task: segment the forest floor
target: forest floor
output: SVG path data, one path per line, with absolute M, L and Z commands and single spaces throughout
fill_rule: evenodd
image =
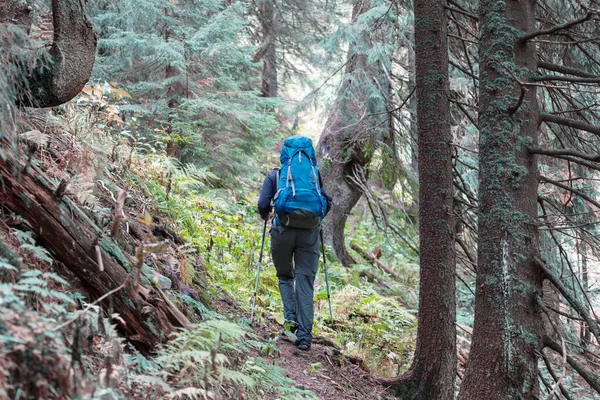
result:
M 139 246 L 160 241 L 168 244 L 158 253 L 147 254 L 145 262 L 150 272 L 142 272 L 142 285 L 152 290 L 160 280 L 171 280 L 170 299 L 193 324 L 201 324 L 212 318 L 242 325 L 249 318 L 248 305 L 243 302 L 251 296 L 247 285 L 254 282 L 254 266 L 260 235 L 249 227 L 254 215 L 240 206 L 239 212 L 228 214 L 216 206 L 205 205 L 209 200 L 187 194 L 185 188 L 190 178 L 183 172 L 174 171 L 173 186 L 166 178 L 165 159 L 144 153 L 134 154 L 132 149 L 98 132 L 77 135 L 64 119 L 37 112 L 27 120 L 26 132 L 18 143 L 19 152 L 15 154 L 24 160 L 30 142 L 38 145 L 28 174 L 50 184 L 38 190 L 45 193 L 61 182 L 70 182 L 65 194 L 89 219 L 84 222 L 109 236 L 108 230 L 117 226 L 119 234 L 113 235 L 115 244 L 132 258 Z M 258 349 L 250 345 L 246 359 L 260 358 L 285 370 L 284 375 L 295 382 L 290 385 L 280 378 L 281 388 L 265 388 L 262 398 L 272 400 L 285 397 L 285 389 L 293 387 L 313 393 L 319 399 L 385 399 L 391 397 L 369 368 L 383 376 L 388 371 L 367 358 L 363 359 L 349 353 L 364 355 L 358 349 L 363 344 L 368 351 L 388 332 L 387 343 L 378 348 L 377 360 L 389 361 L 385 355 L 411 353 L 414 334 L 414 317 L 392 300 L 362 286 L 362 278 L 343 276 L 332 268 L 331 278 L 340 290 L 334 306 L 337 318 L 346 322 L 347 354 L 335 345 L 333 337 L 316 336 L 309 352 L 299 351 L 273 315 L 281 308 L 274 271 L 266 269 L 262 283 L 265 289 L 263 311 L 245 339 L 255 334 Z M 55 272 L 69 283 L 63 286 L 38 280 L 35 286 L 17 271 L 0 278 L 0 283 L 9 282 L 35 313 L 51 319 L 60 327 L 77 306 L 70 305 L 55 315 L 36 305 L 49 303 L 61 305 L 66 295 L 76 295 L 78 305 L 98 297 L 87 291 L 95 285 L 77 274 L 77 268 L 66 268 L 65 255 L 55 249 L 56 238 L 19 214 L 4 207 L 0 211 L 0 241 L 21 258 L 24 270 Z M 138 376 L 165 383 L 152 358 L 144 359 L 136 353 L 121 358 L 123 372 L 128 366 L 124 362 L 143 363 L 145 370 L 137 372 Z M 86 348 L 80 351 L 91 360 L 89 369 L 85 371 L 90 379 L 102 372 L 105 355 Z M 73 335 L 68 329 L 56 338 L 56 347 L 65 363 L 71 359 L 67 346 Z M 27 288 L 44 293 L 46 286 L 62 296 L 51 302 L 45 297 L 17 290 L 28 282 Z M 122 199 L 122 219 L 116 219 L 117 198 L 127 188 L 126 201 Z M 183 383 L 165 378 L 174 390 L 187 388 Z M 335 336 L 342 331 L 321 326 L 321 333 Z M 323 302 L 323 290 L 316 285 L 315 303 Z M 401 287 L 413 288 L 412 279 L 406 278 Z M 119 327 L 123 319 L 112 318 L 110 322 Z M 155 387 L 150 383 L 129 390 Z M 355 344 L 354 353 L 350 349 L 349 343 Z M 169 377 L 182 372 L 176 370 Z
M 274 318 L 267 316 L 266 321 L 254 324 L 254 333 L 264 340 L 277 336 L 275 344 L 278 350 L 270 360 L 274 364 L 284 368 L 288 371 L 287 377 L 295 381 L 297 388 L 313 392 L 319 399 L 326 400 L 359 399 L 382 399 L 391 398 L 391 394 L 378 381 L 376 376 L 367 371 L 360 359 L 349 359 L 342 355 L 337 347 L 325 337 L 315 336 L 310 351 L 302 351 L 297 349 L 292 338 L 284 335 L 282 326 L 276 322 Z M 215 306 L 215 310 L 225 315 L 233 314 L 241 318 L 248 315 L 238 305 L 231 301 L 220 299 Z M 273 400 L 279 398 L 275 396 L 266 399 Z M 258 353 L 251 356 L 260 356 Z

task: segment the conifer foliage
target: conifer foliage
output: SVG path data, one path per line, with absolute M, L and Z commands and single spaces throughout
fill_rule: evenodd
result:
M 331 277 L 335 324 L 328 324 L 317 311 L 314 334 L 335 340 L 349 357 L 364 356 L 368 364 L 392 375 L 379 381 L 394 395 L 404 399 L 479 400 L 596 399 L 600 391 L 598 368 L 600 336 L 598 273 L 600 139 L 598 1 L 517 0 L 414 0 L 414 4 L 382 0 L 97 0 L 88 4 L 83 0 L 0 0 L 0 398 L 314 398 L 312 393 L 293 387 L 277 359 L 279 336 L 256 338 L 242 315 L 260 242 L 254 229 L 255 199 L 250 195 L 261 182 L 260 169 L 277 157 L 274 144 L 287 133 L 289 97 L 311 86 L 294 115 L 297 123 L 313 104 L 321 113 L 323 126 L 317 149 L 324 185 L 335 201 L 323 227 L 334 256 Z M 266 269 L 256 318 L 267 326 L 280 307 L 274 271 Z M 242 305 L 226 300 L 227 317 L 206 308 L 225 294 Z M 323 305 L 329 294 L 317 278 L 315 303 Z M 321 360 L 343 363 L 336 349 Z M 362 242 L 352 244 L 353 254 L 345 248 L 347 235 Z M 316 362 L 303 373 L 313 374 L 324 366 Z M 411 242 L 418 227 L 419 247 Z M 389 227 L 396 235 L 382 239 Z M 419 175 L 419 193 L 412 184 Z
M 252 84 L 256 79 L 256 65 L 252 61 L 252 55 L 256 48 L 250 44 L 248 31 L 247 4 L 243 2 L 209 1 L 190 1 L 172 2 L 164 0 L 119 0 L 96 2 L 92 15 L 96 26 L 100 31 L 99 51 L 93 79 L 99 82 L 116 80 L 125 88 L 127 96 L 120 108 L 124 123 L 117 132 L 130 132 L 140 141 L 156 149 L 167 148 L 170 155 L 175 156 L 182 162 L 210 168 L 223 182 L 217 185 L 232 183 L 232 177 L 245 168 L 249 156 L 267 142 L 265 140 L 277 123 L 271 111 L 277 101 L 262 98 Z

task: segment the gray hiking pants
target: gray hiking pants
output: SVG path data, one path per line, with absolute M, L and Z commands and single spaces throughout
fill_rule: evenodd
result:
M 310 344 L 312 340 L 312 332 L 314 313 L 314 305 L 313 301 L 315 277 L 318 269 L 319 253 L 319 227 L 310 229 L 292 228 L 274 225 L 271 229 L 271 251 L 279 282 L 279 288 L 282 299 L 284 311 L 284 318 L 289 321 L 297 321 L 299 325 L 296 335 L 299 342 Z

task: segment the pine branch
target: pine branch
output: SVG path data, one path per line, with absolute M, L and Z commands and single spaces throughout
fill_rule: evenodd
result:
M 540 299 L 540 305 L 541 307 L 546 309 L 550 312 L 551 311 L 567 318 L 572 320 L 581 321 L 585 321 L 583 318 L 577 317 L 556 309 L 545 303 Z
M 455 38 L 464 42 L 475 44 L 477 45 L 478 43 L 477 41 L 468 39 L 454 34 L 448 33 L 448 36 L 451 37 Z
M 589 78 L 577 77 L 572 77 L 553 75 L 538 75 L 533 77 L 533 81 L 537 82 L 552 81 L 559 81 L 575 83 L 600 83 L 600 77 Z
M 459 13 L 460 14 L 467 16 L 477 21 L 479 20 L 478 16 L 474 14 L 469 12 L 462 9 L 457 8 L 447 5 L 445 5 L 445 8 L 450 11 Z
M 542 358 L 545 364 L 548 371 L 552 377 L 555 382 L 558 382 L 559 379 L 556 374 L 550 362 L 545 355 L 542 355 Z M 562 384 L 559 384 L 559 387 L 564 397 L 568 400 L 573 400 L 573 399 L 569 394 Z
M 568 302 L 571 307 L 573 307 L 585 321 L 597 340 L 600 342 L 600 327 L 597 320 L 593 318 L 581 303 L 577 299 L 562 283 L 559 278 L 555 277 L 553 273 L 548 269 L 544 261 L 536 257 L 535 261 L 538 267 L 544 272 L 545 276 L 556 288 Z
M 583 130 L 594 134 L 600 136 L 600 127 L 574 119 L 562 117 L 546 113 L 542 113 L 540 116 L 541 121 L 548 123 L 552 123 L 577 129 Z
M 462 103 L 459 102 L 452 99 L 450 99 L 450 102 L 454 103 L 474 126 L 478 129 L 479 129 L 477 122 L 468 112 L 464 107 Z
M 578 69 L 573 68 L 546 62 L 542 61 L 539 61 L 538 66 L 540 68 L 555 72 L 561 73 L 563 74 L 576 76 L 586 78 L 597 78 L 597 75 L 592 74 Z
M 546 177 L 540 176 L 540 181 L 548 183 L 560 188 L 568 191 L 582 198 L 600 209 L 600 203 L 584 193 L 572 187 Z
M 594 10 L 589 10 L 585 16 L 575 20 L 567 22 L 563 24 L 557 25 L 549 29 L 532 32 L 523 36 L 519 38 L 519 42 L 523 43 L 536 37 L 544 35 L 549 35 L 559 31 L 564 30 L 587 21 L 591 19 L 599 13 Z
M 595 374 L 589 371 L 585 368 L 578 362 L 570 356 L 568 354 L 566 358 L 568 363 L 597 393 L 600 393 L 600 378 Z M 555 342 L 549 337 L 545 336 L 543 340 L 544 346 L 549 348 L 559 354 L 563 356 L 563 350 L 559 344 Z
M 600 154 L 594 154 L 584 153 L 579 151 L 575 149 L 556 149 L 534 148 L 528 149 L 529 153 L 550 156 L 554 157 L 563 158 L 560 156 L 571 156 L 581 158 L 587 160 L 596 162 L 600 161 Z
M 477 81 L 479 80 L 478 76 L 477 76 L 464 68 L 457 63 L 451 60 L 449 60 L 449 64 L 456 68 L 465 74 Z
M 478 15 L 476 14 L 477 10 L 473 10 L 473 12 L 472 12 L 468 10 L 462 5 L 458 2 L 453 0 L 448 0 L 448 3 L 451 4 L 456 7 L 456 8 L 461 10 L 461 13 L 477 20 L 479 19 Z

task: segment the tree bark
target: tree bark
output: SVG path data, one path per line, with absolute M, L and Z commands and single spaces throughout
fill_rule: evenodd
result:
M 127 279 L 133 268 L 133 263 L 112 238 L 107 237 L 68 197 L 56 192 L 45 175 L 34 167 L 30 167 L 31 174 L 23 172 L 15 175 L 15 171 L 23 171 L 23 165 L 0 160 L 1 205 L 26 219 L 35 230 L 42 245 L 51 251 L 54 258 L 75 275 L 93 298 L 98 298 L 121 285 Z M 134 286 L 128 285 L 105 300 L 101 304 L 108 307 L 110 301 L 114 310 L 125 322 L 121 327 L 127 338 L 143 351 L 148 351 L 157 344 L 166 340 L 174 328 L 182 325 L 180 312 L 162 299 L 158 294 L 138 284 Z M 96 251 L 96 244 L 100 247 L 104 271 L 100 271 Z
M 57 106 L 70 100 L 78 94 L 87 82 L 91 74 L 94 63 L 97 42 L 97 38 L 86 10 L 84 0 L 52 0 L 52 4 L 54 35 L 52 46 L 50 50 L 50 65 L 43 61 L 36 62 L 36 68 L 27 75 L 26 81 L 21 83 L 20 92 L 20 105 L 40 108 Z M 17 1 L 11 0 L 8 3 Z
M 532 400 L 539 399 L 538 356 L 542 348 L 543 327 L 540 310 L 536 300 L 541 297 L 543 276 L 535 261 L 539 250 L 537 226 L 537 192 L 539 175 L 536 156 L 527 152 L 527 146 L 535 147 L 538 142 L 539 113 L 535 87 L 522 88 L 517 81 L 531 83 L 537 68 L 536 47 L 518 40 L 522 32 L 531 32 L 535 27 L 535 0 L 498 2 L 493 0 L 485 0 L 480 3 L 479 10 L 481 36 L 479 52 L 480 62 L 480 99 L 479 124 L 480 132 L 478 248 L 478 260 L 476 284 L 475 316 L 472 345 L 459 399 L 514 400 Z
M 346 77 L 338 93 L 336 101 L 328 118 L 317 147 L 317 155 L 324 184 L 328 192 L 333 198 L 333 204 L 328 216 L 324 221 L 325 240 L 332 248 L 339 261 L 346 267 L 356 262 L 349 254 L 345 246 L 344 233 L 347 217 L 362 195 L 362 190 L 351 181 L 356 176 L 360 180 L 366 180 L 365 168 L 371 160 L 373 150 L 381 139 L 384 131 L 388 129 L 386 100 L 382 97 L 369 96 L 367 87 L 375 81 L 378 88 L 382 91 L 381 96 L 388 93 L 389 80 L 379 64 L 369 62 L 361 46 L 370 45 L 369 38 L 365 37 L 362 44 L 350 43 L 345 71 Z M 371 8 L 370 0 L 360 1 L 356 0 L 353 7 L 352 18 L 353 23 L 362 14 Z
M 173 79 L 177 77 L 180 77 L 181 73 L 177 68 L 170 64 L 165 68 L 165 77 L 168 81 L 169 79 L 173 80 L 167 85 L 167 104 L 169 111 L 167 118 L 168 122 L 166 129 L 167 134 L 171 139 L 167 142 L 166 151 L 167 156 L 172 157 L 181 157 L 181 147 L 180 143 L 175 142 L 173 138 L 173 121 L 177 119 L 178 110 L 181 103 L 181 98 L 184 94 L 186 89 L 179 79 Z M 176 41 L 178 39 L 168 26 L 165 31 L 165 42 Z M 165 9 L 165 15 L 169 15 L 168 9 Z
M 263 61 L 263 67 L 261 77 L 261 92 L 263 97 L 278 97 L 277 55 L 276 50 L 275 7 L 272 0 L 264 0 L 260 3 L 259 16 L 259 21 L 263 32 L 262 43 L 260 51 L 260 58 L 254 60 L 258 61 L 261 57 Z
M 452 163 L 452 136 L 450 121 L 447 33 L 447 26 L 444 1 L 414 0 L 415 26 L 415 46 L 419 195 L 420 265 L 420 284 L 417 341 L 414 361 L 406 374 L 389 382 L 393 391 L 402 399 L 452 400 L 454 395 L 454 384 L 457 368 L 456 341 L 455 263 Z

